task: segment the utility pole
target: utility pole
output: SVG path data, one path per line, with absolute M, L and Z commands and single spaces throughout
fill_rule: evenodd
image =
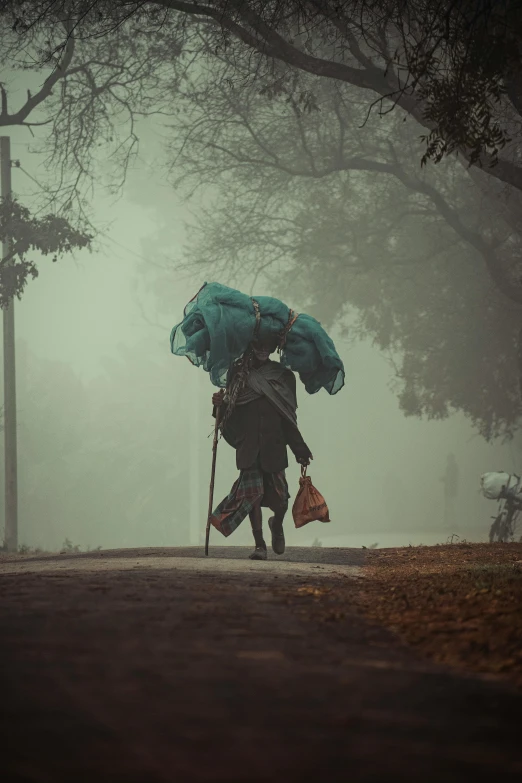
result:
M 189 468 L 190 472 L 189 484 L 190 490 L 190 511 L 189 540 L 191 546 L 199 546 L 202 528 L 200 494 L 201 490 L 200 475 L 200 458 L 199 454 L 201 429 L 200 418 L 205 413 L 200 409 L 201 403 L 200 384 L 202 372 L 198 369 L 197 373 L 193 373 L 194 383 L 193 393 L 194 395 L 193 400 L 195 412 L 190 418 L 190 442 L 189 446 L 190 452 Z
M 5 466 L 5 546 L 9 552 L 18 550 L 18 504 L 17 481 L 17 430 L 15 352 L 14 301 L 12 297 L 3 312 L 3 360 L 4 382 L 4 432 Z M 10 138 L 3 135 L 0 139 L 0 179 L 1 195 L 4 200 L 11 198 L 11 167 Z M 8 235 L 2 245 L 2 258 L 6 258 L 10 251 L 10 239 Z

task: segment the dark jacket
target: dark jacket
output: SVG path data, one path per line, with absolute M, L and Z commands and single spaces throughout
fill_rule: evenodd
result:
M 273 473 L 281 471 L 288 467 L 287 444 L 297 458 L 309 458 L 311 454 L 297 427 L 279 413 L 271 402 L 264 396 L 245 405 L 236 406 L 225 426 L 223 436 L 228 443 L 236 449 L 236 466 L 241 470 L 249 468 L 255 464 L 258 457 L 263 471 Z M 296 382 L 294 374 L 289 370 L 285 370 L 283 378 L 296 398 Z

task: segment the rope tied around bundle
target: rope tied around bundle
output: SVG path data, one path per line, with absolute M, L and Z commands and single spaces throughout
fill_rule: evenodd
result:
M 284 327 L 279 334 L 279 344 L 277 350 L 280 355 L 285 348 L 286 341 L 288 334 L 299 316 L 299 313 L 297 313 L 293 310 L 289 308 L 289 315 L 287 323 Z
M 221 419 L 220 428 L 222 432 L 235 407 L 238 395 L 246 384 L 248 373 L 252 364 L 253 354 L 252 344 L 249 346 L 243 355 L 232 366 L 238 369 L 234 373 L 230 384 L 225 391 L 224 401 L 226 405 L 224 414 Z M 253 335 L 253 341 L 257 338 L 259 334 L 261 323 L 261 316 L 259 304 L 256 300 L 252 298 L 252 303 L 256 320 Z

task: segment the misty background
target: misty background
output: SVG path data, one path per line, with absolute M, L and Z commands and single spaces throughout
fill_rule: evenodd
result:
M 66 539 L 83 547 L 175 546 L 201 543 L 205 527 L 211 462 L 211 385 L 205 372 L 170 354 L 169 330 L 182 319 L 184 306 L 206 280 L 215 279 L 249 292 L 253 279 L 235 269 L 227 280 L 193 270 L 158 277 L 158 268 L 180 260 L 192 236 L 185 228 L 207 196 L 188 204 L 185 193 L 168 182 L 163 171 L 162 129 L 155 119 L 142 119 L 139 126 L 140 150 L 130 169 L 121 195 L 116 198 L 97 191 L 93 196 L 93 222 L 104 227 L 92 253 L 83 252 L 55 263 L 42 262 L 38 279 L 30 283 L 21 301 L 15 303 L 18 413 L 19 543 L 56 551 Z M 395 371 L 390 359 L 371 339 L 358 339 L 332 325 L 327 326 L 346 368 L 346 385 L 338 395 L 308 395 L 298 383 L 298 424 L 315 457 L 309 473 L 330 506 L 331 524 L 313 523 L 296 532 L 289 513 L 285 524 L 289 545 L 310 545 L 317 539 L 325 546 L 389 546 L 443 542 L 454 533 L 469 540 L 485 541 L 496 505 L 479 494 L 479 475 L 488 470 L 520 471 L 522 456 L 515 443 L 486 442 L 462 413 L 431 421 L 403 415 L 393 385 Z M 35 180 L 13 168 L 13 191 L 24 205 L 35 203 L 46 174 L 27 129 L 1 129 L 12 137 L 12 155 Z M 280 286 L 276 275 L 258 281 L 252 293 L 277 296 L 298 311 L 306 311 L 308 302 L 296 274 L 295 297 L 290 296 L 288 276 Z M 223 442 L 219 444 L 215 504 L 228 492 L 236 474 L 234 452 Z M 460 473 L 452 523 L 446 519 L 443 480 L 449 454 L 454 455 Z M 211 544 L 245 544 L 251 541 L 248 519 L 228 541 L 212 530 Z M 289 486 L 293 498 L 298 487 L 298 468 L 290 453 Z M 15 87 L 23 94 L 34 75 L 14 75 Z M 3 453 L 0 482 L 3 493 Z

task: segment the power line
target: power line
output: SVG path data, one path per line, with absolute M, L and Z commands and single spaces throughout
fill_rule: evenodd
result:
M 47 193 L 49 192 L 47 188 L 46 188 L 37 180 L 30 174 L 21 166 L 19 161 L 13 161 L 14 165 L 36 184 L 37 184 L 40 189 L 44 192 Z
M 144 256 L 129 248 L 112 237 L 104 232 L 101 232 L 101 235 L 127 252 L 144 261 L 147 262 L 151 259 L 148 259 Z

